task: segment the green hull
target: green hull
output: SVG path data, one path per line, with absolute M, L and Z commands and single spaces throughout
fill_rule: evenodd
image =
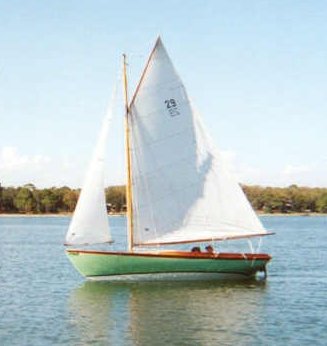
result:
M 262 272 L 266 273 L 266 265 L 271 256 L 264 254 L 217 254 L 196 256 L 190 253 L 167 254 L 145 253 L 127 253 L 103 252 L 79 250 L 67 250 L 68 257 L 76 269 L 84 276 L 91 279 L 106 279 L 110 280 L 119 279 L 124 279 L 124 277 L 138 278 L 144 278 L 145 276 L 160 277 L 169 275 L 176 278 L 180 277 L 191 276 L 197 277 L 199 276 L 212 278 L 218 274 L 246 277 L 252 277 L 258 272 Z

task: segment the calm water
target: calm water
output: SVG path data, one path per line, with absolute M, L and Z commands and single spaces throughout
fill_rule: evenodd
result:
M 275 230 L 277 234 L 265 240 L 264 249 L 275 257 L 269 266 L 269 276 L 267 282 L 187 282 L 115 284 L 86 282 L 71 266 L 64 254 L 62 243 L 69 222 L 69 218 L 0 218 L 0 345 L 147 345 L 327 345 L 327 217 L 266 217 L 262 219 L 267 228 Z M 119 234 L 126 220 L 118 217 L 110 220 L 114 233 Z M 116 247 L 125 241 L 120 235 Z

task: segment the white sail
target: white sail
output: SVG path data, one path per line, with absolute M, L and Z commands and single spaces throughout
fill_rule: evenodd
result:
M 183 85 L 174 68 L 160 39 L 158 39 L 147 65 L 130 107 L 129 125 L 131 134 L 132 189 L 133 205 L 134 245 L 161 244 L 247 237 L 266 234 L 265 230 L 254 212 L 240 187 L 226 171 L 216 149 L 204 130 L 200 120 L 193 110 Z
M 88 170 L 85 179 L 76 208 L 69 227 L 66 237 L 66 245 L 91 244 L 111 242 L 111 236 L 109 228 L 108 218 L 105 198 L 104 173 L 104 161 L 108 132 L 112 116 L 113 102 L 104 120 L 95 150 Z

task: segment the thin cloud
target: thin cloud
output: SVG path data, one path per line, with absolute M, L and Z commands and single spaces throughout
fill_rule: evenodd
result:
M 1 183 L 5 185 L 18 185 L 30 182 L 37 182 L 40 176 L 44 175 L 45 172 L 49 170 L 51 162 L 51 158 L 47 156 L 39 154 L 31 155 L 24 154 L 20 153 L 17 147 L 11 146 L 6 146 L 0 149 L 0 175 Z
M 17 147 L 10 146 L 6 146 L 1 149 L 0 156 L 0 168 L 3 170 L 14 170 L 28 168 L 32 168 L 36 166 L 39 167 L 40 165 L 49 163 L 52 160 L 47 156 L 41 155 L 39 154 L 31 156 L 19 153 Z
M 308 173 L 313 171 L 312 167 L 305 165 L 288 165 L 283 169 L 282 174 L 286 176 L 295 176 L 300 175 L 304 173 Z
M 237 152 L 230 150 L 221 150 L 220 155 L 224 163 L 225 167 L 228 171 L 234 178 L 237 182 L 244 184 L 254 184 L 259 182 L 262 183 L 263 181 L 262 177 L 263 175 L 262 170 L 256 167 L 245 165 L 238 160 Z

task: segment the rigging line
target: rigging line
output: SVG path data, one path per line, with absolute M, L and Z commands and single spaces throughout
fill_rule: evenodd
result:
M 111 121 L 115 112 L 114 108 L 115 108 L 118 95 L 118 85 L 120 84 L 121 80 L 121 79 L 117 74 L 114 84 L 111 94 L 111 95 L 108 107 L 107 108 L 107 115 L 106 119 Z
M 252 242 L 250 239 L 247 239 L 248 244 L 251 252 L 253 255 L 254 251 L 254 250 Z
M 263 239 L 262 237 L 259 237 L 258 244 L 256 252 L 259 253 L 260 251 Z

